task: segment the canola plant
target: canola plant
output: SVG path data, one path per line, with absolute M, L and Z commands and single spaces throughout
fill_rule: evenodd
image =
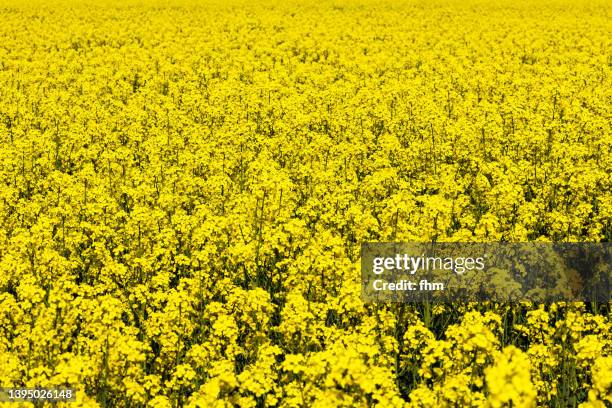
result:
M 611 138 L 612 95 L 609 1 L 414 0 L 226 1 L 0 0 L 0 387 L 73 387 L 77 401 L 56 404 L 68 407 L 560 407 L 604 408 L 612 403 L 612 334 L 609 303 L 534 303 L 370 304 L 360 298 L 359 249 L 362 242 L 609 242 L 612 232 Z

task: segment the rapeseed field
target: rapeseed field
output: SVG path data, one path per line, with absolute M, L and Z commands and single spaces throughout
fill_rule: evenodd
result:
M 359 251 L 363 242 L 609 242 L 612 234 L 612 77 L 610 2 L 604 1 L 415 0 L 227 1 L 0 0 L 0 387 L 72 387 L 77 401 L 56 404 L 60 407 L 604 407 L 612 405 L 612 333 L 609 303 L 474 303 L 430 304 L 366 303 L 361 298 Z M 43 406 L 24 402 L 9 406 Z

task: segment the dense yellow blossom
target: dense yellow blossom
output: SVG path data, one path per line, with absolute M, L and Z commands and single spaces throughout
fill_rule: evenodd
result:
M 610 241 L 612 230 L 611 77 L 609 0 L 431 0 L 261 0 L 154 0 L 148 1 L 0 0 L 0 387 L 73 387 L 77 398 L 64 407 L 531 407 L 604 407 L 612 404 L 612 332 L 609 304 L 456 303 L 448 304 L 367 304 L 360 297 L 359 255 L 362 242 Z

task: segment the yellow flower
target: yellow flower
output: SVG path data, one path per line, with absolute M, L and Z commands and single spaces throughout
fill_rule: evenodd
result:
M 490 407 L 501 407 L 509 404 L 519 407 L 536 407 L 536 391 L 531 381 L 531 367 L 529 359 L 525 353 L 513 346 L 507 346 L 497 355 L 492 366 L 485 368 L 486 387 L 488 391 L 487 402 Z

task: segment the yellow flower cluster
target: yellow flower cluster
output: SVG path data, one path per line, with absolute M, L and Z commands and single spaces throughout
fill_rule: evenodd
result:
M 77 401 L 58 405 L 69 407 L 555 407 L 605 407 L 612 403 L 612 334 L 609 304 L 365 304 L 360 297 L 359 254 L 361 242 L 609 241 L 612 236 L 610 2 L 603 0 L 446 0 L 420 1 L 362 0 L 250 1 L 6 0 L 0 4 L 0 387 L 74 387 Z

